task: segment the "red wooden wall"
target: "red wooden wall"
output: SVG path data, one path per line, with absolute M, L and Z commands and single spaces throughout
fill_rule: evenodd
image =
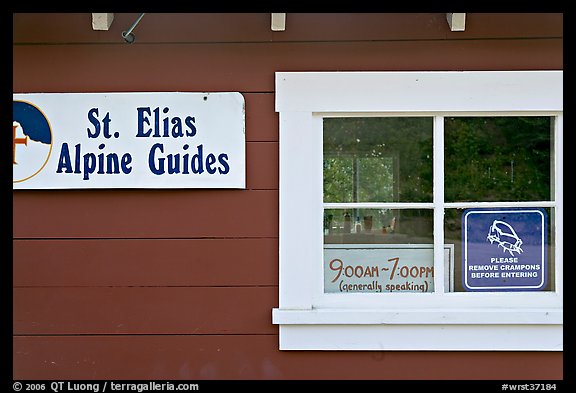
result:
M 199 14 L 147 13 L 134 31 L 137 42 L 128 45 L 120 38 L 140 14 L 117 14 L 109 31 L 92 31 L 90 13 L 38 14 L 13 14 L 13 92 L 240 91 L 246 100 L 247 189 L 241 190 L 13 190 L 13 375 L 15 379 L 504 379 L 563 379 L 563 353 L 554 352 L 368 352 L 278 351 L 278 327 L 271 324 L 271 310 L 278 305 L 278 117 L 274 110 L 274 71 L 542 70 L 563 68 L 563 14 L 467 14 L 465 32 L 450 32 L 444 13 L 380 14 L 287 14 L 285 32 L 272 32 L 269 13 Z

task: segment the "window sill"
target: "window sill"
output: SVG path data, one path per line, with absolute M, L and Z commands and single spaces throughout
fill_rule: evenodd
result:
M 512 309 L 508 308 L 496 309 L 458 309 L 454 310 L 436 309 L 393 310 L 371 309 L 325 309 L 295 310 L 274 308 L 273 313 L 273 324 L 288 325 L 362 324 L 367 325 L 392 324 L 502 324 L 510 325 L 529 324 L 563 325 L 563 311 L 559 309 Z
M 368 309 L 356 310 L 321 309 L 305 310 L 289 310 L 275 308 L 273 312 L 273 323 L 279 325 L 279 350 L 369 350 L 412 351 L 563 351 L 563 336 L 562 311 L 549 309 L 448 310 L 372 310 Z

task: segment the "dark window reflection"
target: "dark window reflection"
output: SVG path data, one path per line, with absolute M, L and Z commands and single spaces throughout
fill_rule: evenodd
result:
M 445 198 L 446 202 L 471 201 L 531 201 L 551 199 L 552 137 L 551 118 L 547 117 L 451 117 L 445 119 Z

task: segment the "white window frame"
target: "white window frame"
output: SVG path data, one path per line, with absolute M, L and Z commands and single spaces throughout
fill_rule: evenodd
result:
M 279 235 L 279 307 L 272 310 L 272 322 L 279 325 L 281 350 L 518 350 L 563 351 L 563 213 L 562 200 L 563 178 L 562 155 L 563 133 L 563 71 L 488 71 L 434 72 L 276 72 L 276 108 L 280 120 Z M 554 116 L 554 194 L 550 201 L 525 202 L 467 203 L 445 203 L 443 191 L 443 154 L 434 154 L 434 195 L 432 203 L 407 204 L 434 210 L 434 264 L 436 293 L 323 293 L 323 210 L 339 204 L 323 204 L 323 118 L 352 116 L 434 116 L 434 151 L 443 152 L 443 116 Z M 553 291 L 523 292 L 444 292 L 444 246 L 443 213 L 445 208 L 510 207 L 549 207 L 554 209 L 554 265 L 555 287 Z M 405 208 L 407 203 L 356 203 L 357 208 Z

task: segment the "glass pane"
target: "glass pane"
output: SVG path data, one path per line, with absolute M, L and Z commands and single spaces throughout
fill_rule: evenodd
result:
M 325 118 L 323 135 L 324 163 L 324 202 L 432 202 L 432 118 L 383 118 L 371 117 L 369 118 Z
M 551 200 L 551 188 L 553 161 L 552 151 L 553 142 L 552 121 L 550 117 L 446 117 L 445 122 L 445 198 L 446 202 L 471 201 L 524 201 Z
M 429 209 L 326 209 L 324 213 L 324 293 L 351 293 L 434 292 L 433 239 L 433 211 Z
M 324 244 L 350 244 L 367 243 L 390 244 L 433 244 L 433 211 L 429 209 L 324 209 Z
M 553 291 L 555 287 L 554 276 L 554 209 L 546 208 L 492 208 L 490 209 L 446 209 L 444 222 L 445 244 L 454 245 L 454 291 L 460 292 L 465 291 Z

